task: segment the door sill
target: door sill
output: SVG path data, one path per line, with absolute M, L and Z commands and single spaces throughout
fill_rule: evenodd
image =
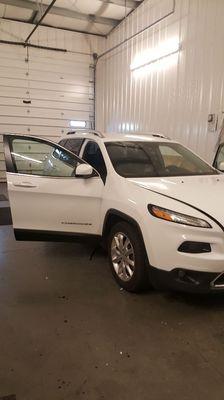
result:
M 63 232 L 54 231 L 36 230 L 18 229 L 14 229 L 14 231 L 15 237 L 17 241 L 40 241 L 63 242 L 82 242 L 86 241 L 96 243 L 101 241 L 103 236 L 92 234 L 81 233 Z

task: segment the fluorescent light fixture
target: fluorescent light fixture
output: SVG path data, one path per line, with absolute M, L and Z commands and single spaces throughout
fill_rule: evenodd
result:
M 130 122 L 131 123 L 127 122 L 122 122 L 124 123 L 120 123 L 118 127 L 119 133 L 120 131 L 123 132 L 133 132 L 135 129 L 135 127 L 134 123 Z
M 151 64 L 156 63 L 161 64 L 158 62 L 162 61 L 166 61 L 164 59 L 178 53 L 181 47 L 178 38 L 173 38 L 159 44 L 157 47 L 152 48 L 137 55 L 134 60 L 130 67 L 131 71 L 139 70 L 139 69 L 147 67 Z
M 86 121 L 75 120 L 71 120 L 70 122 L 70 126 L 72 127 L 79 128 L 86 128 Z

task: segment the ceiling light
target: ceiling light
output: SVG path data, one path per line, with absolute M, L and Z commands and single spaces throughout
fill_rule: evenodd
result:
M 161 43 L 156 47 L 152 48 L 137 55 L 134 60 L 130 67 L 131 70 L 134 71 L 143 68 L 147 67 L 151 64 L 154 63 L 158 63 L 166 58 L 175 54 L 179 51 L 181 47 L 178 38 L 173 38 L 168 40 Z
M 86 128 L 86 121 L 75 120 L 71 120 L 73 121 L 70 121 L 70 126 L 76 128 Z

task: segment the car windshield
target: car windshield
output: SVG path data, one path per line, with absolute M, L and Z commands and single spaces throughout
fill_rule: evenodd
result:
M 219 174 L 219 172 L 210 166 L 182 145 L 176 143 L 162 142 L 126 141 L 119 141 L 117 142 L 106 142 L 105 145 L 115 171 L 120 175 L 127 178 L 156 177 L 186 176 L 203 175 L 210 175 Z

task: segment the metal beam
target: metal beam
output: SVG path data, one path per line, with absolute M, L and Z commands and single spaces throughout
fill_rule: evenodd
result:
M 36 45 L 27 43 L 27 45 L 26 46 L 28 47 L 40 49 L 55 51 L 60 52 L 67 52 L 67 49 L 57 48 L 45 46 L 40 45 Z M 4 40 L 0 40 L 0 44 L 5 44 L 12 45 L 21 46 L 25 47 L 25 46 L 24 42 L 12 41 Z
M 38 8 L 37 3 L 26 0 L 1 0 L 1 4 L 14 6 L 16 7 L 29 9 L 34 11 L 39 9 Z
M 79 33 L 83 33 L 84 34 L 89 35 L 106 38 L 106 34 L 103 34 L 91 32 L 88 31 L 75 29 L 63 27 L 59 27 L 55 25 L 51 25 L 44 23 L 42 23 L 41 26 L 47 27 L 51 29 L 56 29 L 64 31 Z M 12 18 L 8 18 L 3 17 L 5 18 L 0 18 L 0 19 L 12 21 L 22 23 L 33 24 L 32 22 L 28 21 L 24 21 Z
M 29 22 L 33 24 L 37 22 L 39 14 L 39 12 L 40 11 L 36 10 L 32 12 L 32 15 L 29 21 Z
M 113 27 L 117 25 L 119 22 L 119 20 L 115 19 L 98 16 L 97 16 L 90 14 L 86 14 L 74 11 L 69 9 L 58 7 L 52 6 L 50 10 L 49 9 L 48 14 L 61 16 L 75 19 L 84 20 L 89 22 L 93 22 L 101 24 L 108 25 Z M 1 4 L 16 6 L 16 7 L 29 9 L 35 11 L 39 11 L 39 9 L 36 2 L 32 2 L 27 0 L 1 0 Z M 49 6 L 45 4 L 41 4 L 41 8 L 42 8 L 44 15 Z
M 127 13 L 126 14 L 118 23 L 115 27 L 114 27 L 107 33 L 106 37 L 107 39 L 109 35 L 121 24 L 122 24 L 123 21 L 127 19 L 126 18 L 130 16 L 135 10 L 135 9 L 141 5 L 144 0 L 136 0 L 134 1 L 138 4 L 135 7 L 135 8 L 133 8 Z
M 52 0 L 52 1 L 46 9 L 44 13 L 40 19 L 36 24 L 34 28 L 33 28 L 31 32 L 28 36 L 25 41 L 25 44 L 27 44 L 29 40 L 38 27 L 41 23 L 42 21 L 52 8 L 54 4 L 56 1 L 57 0 Z
M 78 12 L 64 8 L 57 7 L 53 7 L 51 14 L 52 14 L 69 18 L 71 18 L 88 21 L 89 22 L 93 22 L 106 25 L 115 26 L 116 26 L 119 21 L 115 19 L 98 16 L 90 14 L 86 14 Z
M 141 34 L 146 31 L 150 28 L 156 25 L 167 18 L 175 13 L 176 9 L 176 0 L 173 0 L 173 2 L 172 9 L 167 13 L 163 16 L 159 18 L 153 22 L 127 38 L 108 49 L 102 53 L 97 57 L 97 61 L 98 60 L 104 56 L 115 50 Z
M 102 2 L 108 4 L 112 4 L 125 7 L 130 8 L 135 8 L 139 5 L 139 1 L 135 0 L 125 0 L 127 1 L 123 0 L 99 0 Z

